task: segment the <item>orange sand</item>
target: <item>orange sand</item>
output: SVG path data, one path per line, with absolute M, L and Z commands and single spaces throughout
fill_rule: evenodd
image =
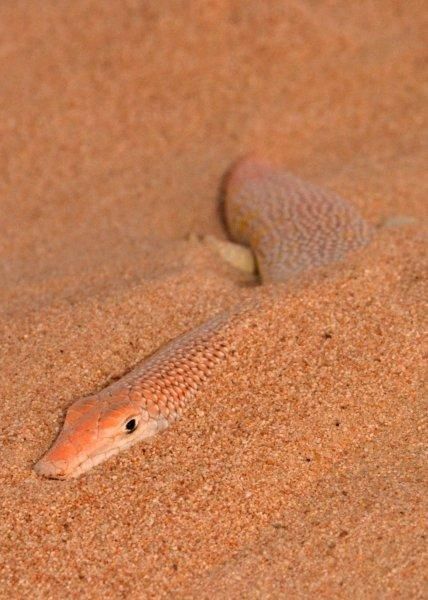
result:
M 312 1 L 94 1 L 16 0 L 0 4 L 0 275 L 1 378 L 0 383 L 0 598 L 281 598 L 424 598 L 424 429 L 422 336 L 427 178 L 423 143 L 424 75 L 423 3 L 417 0 Z M 301 287 L 257 286 L 212 255 L 208 247 L 186 239 L 189 233 L 225 235 L 218 212 L 219 179 L 234 158 L 254 149 L 321 185 L 327 185 L 354 203 L 380 231 L 371 247 Z M 74 482 L 46 481 L 30 470 L 58 433 L 66 407 L 77 397 L 101 388 L 162 344 L 219 310 L 248 298 L 260 298 L 262 305 L 237 328 L 239 351 L 182 420 L 148 445 L 139 445 Z

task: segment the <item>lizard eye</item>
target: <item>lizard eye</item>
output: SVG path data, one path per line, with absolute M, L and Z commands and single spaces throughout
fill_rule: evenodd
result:
M 133 417 L 126 421 L 125 426 L 126 433 L 132 433 L 137 428 L 138 422 L 137 424 L 137 419 L 134 417 Z

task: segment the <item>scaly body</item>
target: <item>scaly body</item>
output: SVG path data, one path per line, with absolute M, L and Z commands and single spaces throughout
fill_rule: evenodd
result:
M 226 358 L 231 347 L 230 337 L 226 334 L 236 313 L 232 311 L 215 317 L 194 330 L 175 339 L 150 357 L 121 379 L 98 393 L 77 401 L 68 409 L 62 431 L 52 447 L 36 465 L 35 470 L 44 476 L 63 479 L 77 476 L 122 450 L 161 431 L 181 416 L 185 407 L 203 386 L 217 365 Z M 284 281 L 304 271 L 342 259 L 347 253 L 367 243 L 370 237 L 370 228 L 344 200 L 296 178 L 283 170 L 274 169 L 260 161 L 248 159 L 238 162 L 227 177 L 225 210 L 229 231 L 234 239 L 250 245 L 255 255 L 262 282 Z

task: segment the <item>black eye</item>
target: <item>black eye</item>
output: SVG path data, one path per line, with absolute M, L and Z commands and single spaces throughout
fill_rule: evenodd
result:
M 135 418 L 131 418 L 133 419 L 128 420 L 125 425 L 126 431 L 128 433 L 132 433 L 137 427 L 137 421 Z

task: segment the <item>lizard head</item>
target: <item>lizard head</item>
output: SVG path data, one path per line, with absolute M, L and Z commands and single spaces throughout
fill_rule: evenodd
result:
M 128 398 L 113 398 L 107 403 L 98 398 L 90 397 L 76 402 L 68 409 L 62 430 L 52 447 L 37 463 L 34 468 L 37 473 L 49 478 L 62 479 L 74 478 L 140 440 L 153 434 L 156 426 L 156 421 L 147 418 L 147 413 L 140 408 Z

